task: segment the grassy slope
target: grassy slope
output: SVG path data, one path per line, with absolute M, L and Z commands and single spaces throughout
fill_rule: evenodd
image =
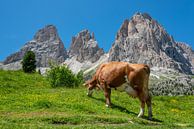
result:
M 84 88 L 69 89 L 63 88 L 51 88 L 43 77 L 37 74 L 25 74 L 20 71 L 12 72 L 14 71 L 0 71 L 0 128 L 39 128 L 84 128 L 88 127 L 101 128 L 162 128 L 194 128 L 194 96 L 165 97 L 153 97 L 153 111 L 154 119 L 153 121 L 149 121 L 144 118 L 136 118 L 139 108 L 139 100 L 128 97 L 124 92 L 113 91 L 112 96 L 113 108 L 106 108 L 105 106 L 103 93 L 101 91 L 95 92 L 93 98 L 86 97 L 86 89 Z

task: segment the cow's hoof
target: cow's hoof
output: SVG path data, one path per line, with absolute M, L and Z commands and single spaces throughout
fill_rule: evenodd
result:
M 152 117 L 148 117 L 148 120 L 152 120 Z
M 154 115 L 150 115 L 149 117 L 148 115 L 148 120 L 152 120 L 152 116 Z
M 141 114 L 140 114 L 136 117 L 141 118 L 145 115 Z
M 111 106 L 107 104 L 105 106 L 108 108 L 112 107 Z

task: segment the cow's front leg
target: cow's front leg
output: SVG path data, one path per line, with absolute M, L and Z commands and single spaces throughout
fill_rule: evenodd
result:
M 104 91 L 104 93 L 106 101 L 106 107 L 110 107 L 111 105 L 111 101 L 110 97 L 111 93 L 111 89 L 109 88 L 105 88 Z
M 141 104 L 140 111 L 138 115 L 138 117 L 140 117 L 144 116 L 145 103 L 146 102 L 141 100 Z

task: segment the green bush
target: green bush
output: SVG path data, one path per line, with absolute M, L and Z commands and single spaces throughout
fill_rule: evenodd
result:
M 25 73 L 30 73 L 35 72 L 36 68 L 36 64 L 34 63 L 36 63 L 35 56 L 34 52 L 30 51 L 28 51 L 24 56 L 22 62 L 22 68 Z
M 82 84 L 83 82 L 83 72 L 80 72 L 76 75 L 72 73 L 72 72 L 66 65 L 62 66 L 54 66 L 52 65 L 50 70 L 47 73 L 47 77 L 51 86 L 54 87 L 76 87 Z
M 84 79 L 83 72 L 82 70 L 78 72 L 76 76 L 78 80 L 79 84 L 83 84 L 84 83 Z

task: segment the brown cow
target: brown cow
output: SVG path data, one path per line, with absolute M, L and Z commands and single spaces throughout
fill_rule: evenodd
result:
M 135 98 L 138 97 L 141 103 L 140 113 L 139 111 L 138 117 L 142 117 L 144 114 L 145 103 L 147 104 L 148 108 L 148 119 L 152 119 L 151 97 L 148 91 L 148 83 L 149 79 L 150 69 L 147 65 L 143 64 L 130 64 L 126 62 L 108 62 L 110 63 L 105 63 L 100 66 L 91 80 L 88 81 L 84 84 L 88 87 L 88 91 L 87 95 L 92 97 L 93 89 L 97 87 L 103 90 L 106 100 L 106 105 L 107 107 L 111 106 L 111 102 L 110 98 L 111 92 L 111 88 L 118 89 L 122 89 L 128 93 L 131 96 Z

